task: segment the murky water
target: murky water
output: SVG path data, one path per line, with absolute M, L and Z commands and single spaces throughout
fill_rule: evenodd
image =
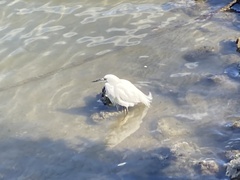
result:
M 1 0 L 0 5 L 0 113 L 0 179 L 204 179 L 226 179 L 225 172 L 226 159 L 223 154 L 226 150 L 239 149 L 239 130 L 232 130 L 232 123 L 239 118 L 239 81 L 224 74 L 224 69 L 232 63 L 238 63 L 239 58 L 234 42 L 240 28 L 238 15 L 217 11 L 229 1 L 196 2 L 191 0 L 179 1 L 110 1 L 95 2 L 91 1 L 35 1 L 21 0 L 9 1 Z M 140 106 L 133 107 L 126 116 L 112 107 L 106 107 L 99 103 L 97 94 L 101 92 L 102 84 L 94 84 L 90 82 L 107 74 L 111 73 L 131 81 L 147 94 L 150 90 L 154 98 L 150 109 Z M 215 166 L 199 165 L 202 161 L 213 162 Z

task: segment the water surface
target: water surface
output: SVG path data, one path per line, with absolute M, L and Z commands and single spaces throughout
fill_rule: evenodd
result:
M 129 1 L 60 1 L 53 0 L 37 2 L 25 0 L 18 0 L 10 2 L 2 0 L 0 8 L 0 82 L 0 144 L 1 152 L 0 179 L 7 179 L 202 179 L 226 179 L 224 165 L 227 161 L 223 155 L 226 150 L 239 147 L 238 131 L 233 131 L 227 126 L 239 116 L 239 82 L 230 78 L 222 72 L 230 64 L 238 62 L 239 55 L 235 51 L 234 42 L 239 30 L 239 19 L 237 15 L 217 11 L 228 2 L 209 1 L 209 3 L 190 1 Z M 101 92 L 102 84 L 92 84 L 92 80 L 102 77 L 109 72 L 131 81 L 147 94 L 150 90 L 154 98 L 150 110 L 140 106 L 132 108 L 126 116 L 114 108 L 106 107 L 99 103 L 97 94 Z M 219 168 L 207 171 L 199 168 L 198 163 L 203 160 L 213 160 Z

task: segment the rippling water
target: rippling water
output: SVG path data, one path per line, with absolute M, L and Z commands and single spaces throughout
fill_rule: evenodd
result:
M 234 42 L 239 30 L 239 18 L 234 14 L 217 11 L 228 2 L 209 1 L 209 4 L 190 0 L 170 1 L 104 1 L 100 2 L 88 1 L 35 1 L 20 0 L 10 1 L 1 0 L 0 5 L 0 111 L 0 146 L 1 152 L 0 179 L 169 179 L 226 179 L 224 165 L 227 161 L 222 154 L 228 149 L 239 149 L 239 131 L 232 131 L 230 126 L 239 116 L 239 81 L 224 74 L 224 69 L 233 63 L 238 63 L 239 56 L 235 51 Z M 128 114 L 117 113 L 115 108 L 105 107 L 99 102 L 97 94 L 101 92 L 102 84 L 94 84 L 90 82 L 108 73 L 112 73 L 122 78 L 129 79 L 145 92 L 151 91 L 153 95 L 153 102 L 150 110 L 140 106 L 132 108 Z M 198 168 L 198 163 L 203 160 L 214 160 L 219 170 Z

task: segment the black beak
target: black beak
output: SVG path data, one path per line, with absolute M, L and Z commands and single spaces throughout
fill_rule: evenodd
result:
M 91 82 L 102 82 L 106 80 L 104 78 L 100 78 L 102 79 L 98 79 Z

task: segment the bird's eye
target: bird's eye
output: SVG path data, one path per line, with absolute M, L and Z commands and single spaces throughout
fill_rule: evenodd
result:
M 103 78 L 105 82 L 107 79 L 107 78 Z

